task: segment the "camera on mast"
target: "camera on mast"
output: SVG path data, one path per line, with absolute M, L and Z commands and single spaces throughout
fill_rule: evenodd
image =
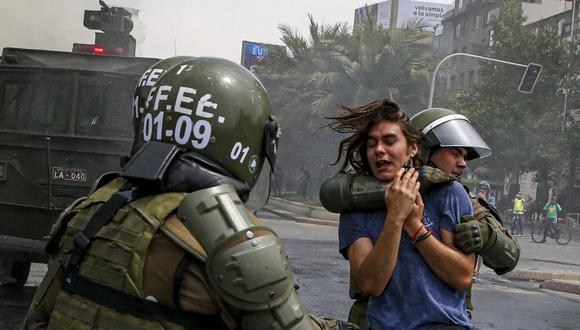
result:
M 98 1 L 102 9 L 98 10 L 85 10 L 84 15 L 83 25 L 89 29 L 103 31 L 95 33 L 95 44 L 83 44 L 77 43 L 73 44 L 73 52 L 125 56 L 135 56 L 135 51 L 136 41 L 130 34 L 134 26 L 132 19 L 132 14 L 127 9 L 119 7 L 110 7 L 102 0 Z

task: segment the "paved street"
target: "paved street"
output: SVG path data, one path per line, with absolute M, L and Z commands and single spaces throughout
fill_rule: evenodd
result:
M 343 319 L 347 317 L 351 302 L 348 298 L 348 265 L 338 253 L 336 227 L 288 221 L 263 211 L 258 215 L 265 219 L 264 223 L 275 229 L 284 241 L 295 271 L 301 288 L 299 292 L 306 307 L 311 311 L 333 317 Z M 538 281 L 511 280 L 498 276 L 483 265 L 479 281 L 474 287 L 473 300 L 476 309 L 474 315 L 474 323 L 478 329 L 578 329 L 580 322 L 580 295 L 540 289 Z M 542 244 L 533 243 L 528 236 L 518 237 L 523 253 L 517 269 L 525 270 L 529 269 L 541 272 L 575 272 L 580 275 L 580 243 L 572 242 L 566 246 L 561 246 L 552 241 Z
M 284 242 L 296 275 L 296 281 L 300 286 L 299 293 L 306 307 L 312 312 L 330 317 L 346 319 L 351 302 L 348 295 L 348 263 L 337 253 L 337 227 L 295 222 L 266 212 L 259 212 L 258 215 L 264 220 L 264 224 L 272 227 L 279 235 Z M 518 281 L 496 276 L 491 270 L 483 267 L 480 282 L 475 285 L 473 294 L 475 307 L 474 323 L 478 329 L 578 329 L 580 322 L 580 295 L 558 292 L 539 288 L 539 281 Z M 580 243 L 572 242 L 566 246 L 559 246 L 549 241 L 545 244 L 535 244 L 526 236 L 519 239 L 523 252 L 518 269 L 533 269 L 547 272 L 552 271 L 580 272 L 580 267 L 577 257 L 580 253 Z M 0 329 L 15 329 L 21 321 L 37 284 L 45 272 L 45 265 L 34 264 L 26 289 L 15 291 L 0 288 Z

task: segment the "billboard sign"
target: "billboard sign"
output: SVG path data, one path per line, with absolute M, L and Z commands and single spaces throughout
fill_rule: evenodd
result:
M 286 51 L 286 47 L 284 46 L 268 44 L 249 41 L 242 41 L 242 51 L 241 64 L 249 70 L 253 72 L 253 67 L 257 64 L 264 58 L 270 54 L 272 50 L 277 48 L 284 53 Z
M 405 27 L 406 23 L 411 20 L 417 19 L 421 19 L 424 24 L 432 28 L 440 25 L 445 13 L 453 8 L 453 4 L 449 2 L 449 4 L 425 1 L 400 0 L 399 3 L 397 19 L 397 27 L 401 28 Z
M 453 8 L 453 2 L 443 3 L 439 1 L 425 1 L 399 0 L 397 11 L 397 28 L 404 28 L 409 21 L 417 19 L 421 19 L 424 24 L 433 29 L 440 24 L 444 14 Z M 391 0 L 387 0 L 379 3 L 355 9 L 355 15 L 354 26 L 360 25 L 368 15 L 376 21 L 378 26 L 382 24 L 384 28 L 390 28 L 391 14 L 393 3 Z
M 354 26 L 362 25 L 365 19 L 369 17 L 375 21 L 377 25 L 381 25 L 385 28 L 389 28 L 391 19 L 391 1 L 389 0 L 375 4 L 369 5 L 355 9 Z

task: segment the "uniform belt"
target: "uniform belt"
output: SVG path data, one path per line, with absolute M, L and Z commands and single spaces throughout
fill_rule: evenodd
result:
M 219 316 L 182 311 L 160 304 L 156 302 L 143 299 L 118 291 L 90 280 L 77 274 L 69 274 L 64 278 L 63 288 L 70 293 L 78 295 L 95 303 L 112 309 L 123 314 L 129 314 L 144 319 L 152 321 L 167 322 L 183 326 L 184 328 L 197 330 L 216 329 L 227 329 Z

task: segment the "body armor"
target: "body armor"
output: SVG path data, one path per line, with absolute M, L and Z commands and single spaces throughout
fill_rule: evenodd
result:
M 315 329 L 315 324 L 305 312 L 294 290 L 292 274 L 286 255 L 278 238 L 269 228 L 257 225 L 259 221 L 247 211 L 232 186 L 224 185 L 197 191 L 193 193 L 165 193 L 136 199 L 121 207 L 107 224 L 100 229 L 92 240 L 76 275 L 69 277 L 68 268 L 75 246 L 75 239 L 98 211 L 127 182 L 123 178 L 117 178 L 101 188 L 69 211 L 54 229 L 50 241 L 49 250 L 58 244 L 60 252 L 52 257 L 49 271 L 36 295 L 26 325 L 29 329 L 46 325 L 50 328 L 119 328 L 121 324 L 130 329 L 170 329 L 193 328 L 202 329 L 245 328 Z M 181 311 L 179 292 L 181 275 L 188 270 L 197 276 L 196 306 L 187 306 L 197 311 L 192 313 Z M 119 301 L 113 298 L 109 305 L 100 295 L 99 291 L 127 300 Z M 149 309 L 149 317 L 143 313 L 142 303 Z M 232 268 L 232 264 L 237 262 L 238 268 Z M 273 267 L 280 272 L 270 272 Z
M 95 185 L 96 191 L 86 199 L 77 201 L 59 219 L 52 231 L 45 250 L 51 257 L 48 273 L 38 288 L 26 320 L 26 328 L 135 329 L 216 329 L 229 328 L 308 329 L 327 328 L 328 323 L 306 314 L 293 286 L 292 272 L 282 245 L 272 230 L 264 226 L 244 207 L 266 161 L 274 167 L 279 131 L 265 89 L 254 75 L 239 65 L 224 59 L 180 56 L 160 61 L 144 73 L 135 92 L 133 114 L 135 137 L 132 154 L 117 177 L 104 184 L 110 177 Z

